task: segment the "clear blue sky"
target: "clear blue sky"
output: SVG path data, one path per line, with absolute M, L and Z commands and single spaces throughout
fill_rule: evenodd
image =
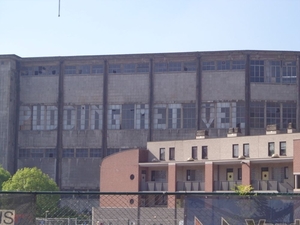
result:
M 205 51 L 226 50 L 285 50 L 300 51 L 300 0 L 171 0 L 61 0 L 61 16 L 58 18 L 58 0 L 0 0 L 0 54 L 16 54 L 22 57 L 49 56 L 84 55 L 120 54 L 166 52 Z

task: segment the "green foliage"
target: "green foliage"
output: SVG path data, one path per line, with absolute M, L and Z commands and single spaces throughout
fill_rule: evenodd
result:
M 50 178 L 47 174 L 44 174 L 39 168 L 33 167 L 35 168 L 27 168 L 19 169 L 10 179 L 3 183 L 2 188 L 5 191 L 58 191 L 59 189 L 57 185 L 54 180 Z M 59 199 L 59 195 L 43 194 L 38 194 L 36 198 L 36 210 L 37 216 L 43 215 L 46 211 L 50 212 L 56 210 L 58 203 Z
M 0 165 L 0 190 L 2 190 L 2 186 L 3 182 L 8 181 L 11 176 L 11 174 L 6 170 L 1 166 L 3 165 Z
M 237 185 L 236 184 L 235 189 L 234 191 L 240 195 L 248 195 L 254 190 L 252 186 L 250 185 Z

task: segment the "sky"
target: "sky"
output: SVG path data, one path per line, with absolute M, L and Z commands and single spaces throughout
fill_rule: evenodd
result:
M 277 50 L 300 51 L 300 0 L 150 0 L 60 0 L 60 17 L 58 16 L 59 0 L 0 0 L 0 54 L 15 54 L 22 57 L 88 55 L 126 54 L 143 53 L 182 52 L 235 50 Z

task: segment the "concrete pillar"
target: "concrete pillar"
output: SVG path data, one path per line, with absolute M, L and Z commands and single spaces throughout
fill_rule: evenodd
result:
M 213 175 L 214 173 L 213 162 L 206 162 L 205 165 L 205 192 L 213 192 L 214 180 Z
M 174 163 L 169 163 L 168 166 L 168 192 L 175 192 L 176 190 L 176 181 L 177 183 L 176 174 L 177 170 L 176 169 L 176 164 Z M 172 195 L 168 195 L 168 208 L 175 208 L 176 204 L 176 196 Z
M 250 161 L 248 160 L 243 160 L 242 163 L 242 185 L 251 185 L 251 174 Z

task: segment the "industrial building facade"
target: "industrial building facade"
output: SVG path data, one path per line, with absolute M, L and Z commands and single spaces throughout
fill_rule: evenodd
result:
M 37 166 L 56 180 L 62 190 L 99 190 L 99 166 L 103 157 L 121 151 L 134 148 L 147 148 L 147 141 L 156 141 L 194 139 L 198 130 L 208 130 L 210 137 L 226 137 L 229 128 L 234 127 L 244 136 L 264 134 L 267 125 L 275 123 L 280 130 L 285 130 L 290 122 L 297 132 L 300 128 L 299 111 L 300 107 L 299 62 L 300 52 L 274 51 L 222 51 L 218 52 L 198 52 L 89 56 L 53 57 L 22 58 L 15 55 L 0 55 L 0 93 L 2 103 L 0 107 L 0 130 L 1 134 L 0 163 L 11 172 L 26 166 Z

